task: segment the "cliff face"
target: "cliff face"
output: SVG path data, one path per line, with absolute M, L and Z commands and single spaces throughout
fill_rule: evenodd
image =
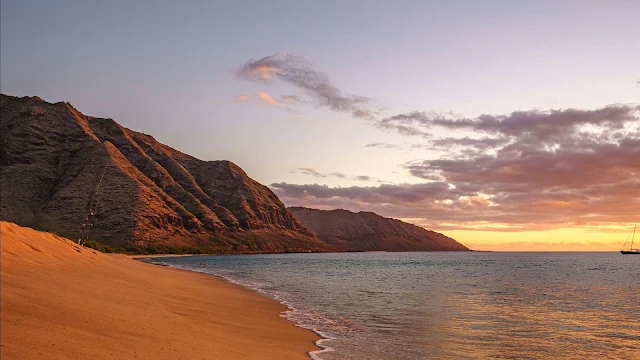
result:
M 83 235 L 83 224 L 88 215 L 92 224 L 90 238 L 115 246 L 159 244 L 193 246 L 211 250 L 238 251 L 270 251 L 320 249 L 326 248 L 282 203 L 272 191 L 253 180 L 238 166 L 228 161 L 203 161 L 182 153 L 156 141 L 153 137 L 124 128 L 113 120 L 85 116 L 67 103 L 48 103 L 37 97 L 16 97 L 1 95 L 1 134 L 2 148 L 0 188 L 0 219 L 74 238 Z
M 466 247 L 445 235 L 394 219 L 383 217 L 371 212 L 360 212 L 356 213 L 345 210 L 333 210 L 329 211 L 290 206 L 289 210 L 295 214 L 302 222 L 306 226 L 317 234 L 319 238 L 328 244 L 341 248 L 366 251 L 469 251 Z

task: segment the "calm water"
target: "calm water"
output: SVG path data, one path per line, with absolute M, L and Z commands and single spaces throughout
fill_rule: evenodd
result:
M 332 350 L 313 355 L 324 360 L 383 359 L 640 359 L 640 257 L 615 253 L 342 253 L 338 254 L 303 254 L 212 256 L 154 259 L 173 266 L 217 275 L 254 289 L 283 302 L 293 310 L 284 315 L 301 326 L 317 330 L 330 340 L 322 342 Z

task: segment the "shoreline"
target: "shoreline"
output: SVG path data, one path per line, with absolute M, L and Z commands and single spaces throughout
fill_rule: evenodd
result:
M 137 260 L 142 259 L 157 258 L 178 257 L 183 257 L 202 256 L 215 256 L 211 254 L 166 254 L 144 255 L 133 255 L 123 254 L 125 255 L 132 259 Z
M 477 252 L 498 252 L 500 251 L 486 250 L 441 250 L 419 251 L 399 251 L 377 250 L 356 250 L 330 251 L 332 250 L 324 251 L 312 251 L 290 252 L 269 252 L 253 251 L 226 253 L 211 253 L 189 254 L 172 254 L 168 253 L 152 254 L 139 254 L 141 255 L 122 253 L 111 253 L 114 254 L 121 254 L 129 257 L 133 259 L 161 258 L 170 257 L 184 257 L 207 256 L 224 256 L 247 255 L 273 255 L 296 254 L 329 254 L 352 253 L 419 253 L 423 252 L 436 253 L 449 253 L 458 252 L 462 253 Z
M 147 262 L 143 259 L 141 261 L 152 265 L 166 267 L 180 271 L 201 274 L 219 279 L 235 286 L 238 286 L 253 292 L 260 296 L 276 302 L 281 305 L 287 308 L 287 310 L 280 312 L 280 316 L 288 321 L 295 326 L 312 332 L 321 338 L 314 341 L 314 343 L 319 349 L 310 351 L 306 354 L 313 360 L 324 360 L 318 355 L 327 352 L 332 352 L 335 350 L 327 345 L 322 344 L 335 339 L 314 328 L 307 327 L 290 317 L 289 314 L 297 310 L 288 303 L 259 290 L 243 284 L 232 279 L 224 276 L 209 272 L 199 271 L 196 269 L 187 269 L 173 266 L 160 262 Z M 202 256 L 199 254 L 194 254 L 192 255 L 182 255 L 185 256 Z M 170 256 L 162 256 L 158 259 L 161 259 Z
M 52 234 L 1 222 L 2 248 L 1 278 L 2 324 L 0 355 L 4 358 L 37 359 L 45 357 L 52 359 L 118 359 L 122 358 L 157 359 L 213 358 L 234 360 L 247 359 L 307 359 L 323 347 L 315 345 L 321 336 L 280 316 L 288 308 L 275 300 L 261 295 L 238 284 L 232 284 L 217 277 L 186 270 L 156 266 L 118 254 L 104 254 L 94 250 L 80 247 L 71 241 Z
M 287 309 L 280 312 L 279 316 L 285 319 L 295 326 L 312 332 L 320 338 L 312 342 L 320 349 L 307 352 L 308 357 L 313 360 L 324 360 L 317 355 L 326 352 L 331 352 L 335 350 L 330 347 L 321 343 L 335 339 L 324 334 L 319 330 L 307 327 L 288 317 L 287 314 L 295 310 L 286 303 L 279 300 L 265 293 L 239 283 L 220 275 L 175 267 L 167 264 L 141 261 L 142 262 L 151 265 L 165 267 L 174 270 L 194 274 L 200 274 L 224 281 L 224 282 L 250 291 L 264 298 L 266 298 L 279 304 L 285 307 Z M 197 256 L 213 256 L 208 254 L 188 254 L 183 255 L 178 255 L 178 257 Z M 160 258 L 173 257 L 169 255 L 157 257 Z

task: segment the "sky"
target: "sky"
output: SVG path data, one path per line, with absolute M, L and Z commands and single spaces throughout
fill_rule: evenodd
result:
M 153 135 L 159 141 L 204 160 L 230 160 L 242 167 L 251 177 L 272 188 L 286 205 L 374 212 L 437 230 L 476 250 L 566 251 L 617 251 L 640 218 L 640 2 L 631 0 L 597 1 L 274 1 L 57 1 L 3 0 L 0 6 L 0 91 L 13 96 L 37 95 L 50 102 L 67 101 L 87 115 L 113 118 L 125 127 Z

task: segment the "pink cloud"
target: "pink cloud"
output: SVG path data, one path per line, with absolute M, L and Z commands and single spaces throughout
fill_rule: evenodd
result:
M 244 94 L 238 94 L 234 99 L 234 101 L 239 102 L 247 102 L 249 100 L 249 96 Z
M 266 92 L 262 91 L 256 93 L 256 98 L 263 103 L 267 104 L 268 105 L 280 107 L 282 105 L 279 101 L 274 98 L 269 94 Z

